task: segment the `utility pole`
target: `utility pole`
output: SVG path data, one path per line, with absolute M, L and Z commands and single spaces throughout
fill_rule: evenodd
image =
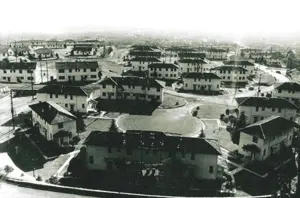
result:
M 33 87 L 33 83 L 34 85 L 33 80 L 33 71 L 32 68 L 30 73 L 31 75 L 31 83 L 32 97 L 32 102 L 34 100 Z
M 41 81 L 42 84 L 43 82 L 43 78 L 42 71 L 42 67 L 41 63 L 42 63 L 41 60 L 39 65 L 40 67 Z
M 46 81 L 47 83 L 49 78 L 48 73 L 48 69 L 47 58 L 46 61 L 46 67 L 47 79 Z
M 13 130 L 15 129 L 15 125 L 14 114 L 13 99 L 12 94 L 12 89 L 10 89 L 10 93 L 11 107 L 11 114 L 12 118 Z
M 257 93 L 257 97 L 259 97 L 260 91 L 261 77 L 262 75 L 260 73 L 259 80 L 259 84 Z

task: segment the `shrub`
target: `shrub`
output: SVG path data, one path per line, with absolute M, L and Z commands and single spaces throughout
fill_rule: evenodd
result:
M 49 180 L 49 183 L 54 184 L 56 184 L 58 181 L 57 177 L 53 176 L 51 176 Z
M 178 106 L 179 105 L 179 101 L 178 103 L 177 101 L 175 105 Z
M 230 114 L 230 110 L 228 109 L 226 109 L 225 114 L 228 115 Z
M 73 144 L 78 144 L 78 142 L 82 139 L 78 136 L 74 136 L 72 139 Z
M 196 106 L 198 107 L 195 109 L 200 110 L 200 106 Z
M 42 177 L 40 175 L 35 179 L 38 181 L 42 181 Z
M 198 113 L 197 111 L 193 111 L 193 116 L 196 117 Z
M 7 164 L 4 168 L 5 173 L 7 173 L 7 174 L 13 171 L 14 170 L 13 167 L 12 167 L 8 165 Z
M 226 115 L 222 114 L 220 116 L 220 120 L 222 120 L 223 122 L 223 120 L 225 116 Z

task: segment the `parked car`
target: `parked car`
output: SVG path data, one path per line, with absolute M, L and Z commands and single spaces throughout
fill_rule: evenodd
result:
M 276 73 L 281 74 L 281 72 L 280 71 L 276 71 Z
M 254 91 L 254 87 L 249 87 L 248 90 L 252 91 L 253 89 Z

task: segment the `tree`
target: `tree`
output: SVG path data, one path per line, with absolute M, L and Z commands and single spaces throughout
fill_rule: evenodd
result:
M 116 123 L 115 119 L 113 119 L 109 128 L 109 132 L 118 132 L 119 130 L 117 126 L 116 127 Z
M 240 134 L 240 133 L 239 129 L 244 128 L 246 125 L 246 118 L 244 110 L 243 112 L 241 112 L 239 117 L 237 121 L 236 120 L 235 129 L 231 134 L 231 139 L 234 144 L 239 144 Z
M 103 78 L 102 77 L 102 71 L 99 71 L 98 74 L 99 79 Z
M 206 136 L 203 129 L 202 129 L 200 133 L 199 138 L 205 138 Z
M 78 112 L 76 116 L 77 118 L 76 123 L 77 129 L 77 133 L 82 132 L 80 131 L 84 131 L 85 127 L 85 124 L 81 114 L 79 113 Z
M 38 58 L 41 62 L 42 58 L 42 55 L 40 54 L 39 53 Z
M 225 114 L 228 115 L 229 115 L 230 111 L 229 109 L 226 109 Z
M 8 58 L 4 58 L 3 61 L 5 63 L 9 63 L 9 59 Z
M 59 59 L 59 56 L 57 52 L 56 54 L 56 58 Z
M 252 153 L 251 154 L 251 159 L 253 159 L 255 154 L 258 153 L 260 153 L 261 149 L 260 151 L 260 147 L 259 149 L 255 144 L 246 144 L 248 145 L 244 145 L 242 148 L 244 151 Z
M 67 48 L 67 46 L 68 45 L 64 44 L 64 48 Z

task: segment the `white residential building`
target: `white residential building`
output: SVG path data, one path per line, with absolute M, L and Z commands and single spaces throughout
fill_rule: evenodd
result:
M 31 83 L 31 82 L 35 83 L 37 78 L 36 78 L 38 74 L 36 69 L 37 65 L 37 63 L 35 62 L 12 62 L 10 63 L 0 62 L 0 81 L 3 82 L 17 82 L 21 83 L 22 82 L 27 83 Z
M 219 66 L 221 67 L 216 67 L 211 71 L 215 71 L 216 75 L 222 78 L 222 82 L 226 82 L 243 83 L 247 83 L 248 81 L 248 79 L 247 78 L 249 73 L 247 69 L 241 67 L 231 66 Z
M 161 81 L 153 79 L 149 79 L 136 77 L 128 77 L 122 76 L 124 77 L 107 77 L 100 82 L 101 88 L 101 94 L 100 99 L 105 99 L 114 100 L 118 99 L 123 100 L 138 100 L 150 102 L 154 102 L 161 103 L 163 100 L 163 95 L 165 83 Z
M 236 60 L 234 61 L 225 61 L 223 62 L 225 66 L 232 66 L 241 67 L 247 69 L 249 73 L 249 75 L 254 75 L 255 73 L 255 67 L 254 63 L 248 61 L 242 60 Z
M 151 78 L 166 79 L 173 80 L 177 80 L 179 77 L 179 66 L 171 63 L 154 63 L 149 65 L 148 66 L 149 77 Z
M 297 82 L 284 82 L 282 83 L 276 84 L 273 89 L 272 94 L 274 97 L 283 98 L 287 100 L 291 101 L 297 104 L 299 104 L 300 100 L 300 84 Z
M 150 64 L 162 62 L 157 58 L 153 57 L 148 58 L 146 57 L 136 57 L 138 58 L 133 58 L 129 60 L 128 61 L 126 66 L 130 66 L 132 71 L 147 71 L 148 69 L 148 65 Z
M 76 61 L 74 62 L 55 62 L 56 76 L 58 78 L 56 78 L 58 82 L 79 81 L 84 81 L 82 80 L 89 81 L 96 81 L 98 80 L 99 66 L 97 61 L 88 61 L 90 62 L 84 61 Z
M 246 122 L 247 124 L 251 124 L 260 120 L 262 120 L 273 115 L 276 115 L 287 119 L 292 121 L 296 121 L 296 119 L 297 111 L 298 107 L 289 101 L 281 98 L 275 98 L 255 97 L 239 97 L 241 98 L 236 98 L 236 100 L 238 104 L 239 112 L 244 112 L 246 117 Z
M 65 85 L 48 85 L 44 87 L 38 90 L 37 93 L 36 97 L 38 101 L 53 101 L 55 102 L 67 110 L 73 112 L 78 112 L 85 113 L 88 111 L 86 110 L 94 109 L 96 108 L 95 103 L 90 101 L 95 99 L 100 96 L 100 86 L 97 88 L 96 86 L 92 87 L 84 87 Z
M 71 53 L 72 56 L 92 56 L 96 55 L 97 51 L 97 47 L 94 45 L 77 44 L 76 44 L 72 50 Z
M 178 52 L 178 55 L 180 59 L 205 59 L 206 57 L 206 56 L 205 52 L 201 52 L 193 50 L 189 51 L 186 50 Z
M 204 53 L 205 53 L 207 59 L 212 60 L 227 60 L 227 54 L 228 54 L 227 50 L 215 48 L 210 47 L 212 48 L 202 48 L 200 51 Z
M 180 68 L 180 72 L 184 73 L 195 72 L 202 72 L 209 71 L 206 69 L 210 68 L 210 69 L 212 68 L 205 66 L 208 65 L 208 62 L 202 59 L 181 59 L 178 61 Z
M 183 87 L 182 89 L 186 91 L 197 91 L 204 92 L 202 91 L 214 92 L 218 92 L 220 91 L 221 83 L 221 78 L 215 74 L 213 73 L 199 73 L 196 72 L 192 73 L 184 73 L 182 74 L 183 82 Z
M 32 119 L 33 125 L 37 125 L 40 133 L 49 141 L 54 140 L 61 145 L 66 142 L 68 143 L 69 139 L 77 135 L 76 120 L 78 119 L 72 114 L 54 102 L 50 101 L 46 102 L 40 102 L 29 106 L 32 110 Z
M 166 134 L 162 132 L 150 131 L 126 131 L 126 133 L 117 133 L 97 131 L 93 131 L 87 138 L 84 144 L 86 145 L 86 167 L 90 170 L 103 170 L 118 171 L 118 159 L 124 159 L 127 161 L 141 161 L 150 166 L 156 164 L 161 164 L 173 158 L 179 161 L 189 167 L 190 175 L 199 180 L 215 180 L 223 177 L 223 170 L 218 163 L 218 158 L 221 154 L 220 148 L 217 141 L 200 138 L 192 138 Z M 170 169 L 165 170 L 169 171 Z
M 65 48 L 64 42 L 62 41 L 46 41 L 46 45 L 45 46 L 46 48 L 55 49 L 61 49 Z
M 252 154 L 252 160 L 264 160 L 271 156 L 276 154 L 280 152 L 285 147 L 290 147 L 292 143 L 294 131 L 300 126 L 294 122 L 278 116 L 270 116 L 270 117 L 252 124 L 244 128 L 239 130 L 240 132 L 239 147 L 238 152 L 243 155 L 251 157 Z M 244 145 L 249 145 L 253 146 L 257 148 L 257 152 L 252 153 L 244 149 Z
M 54 55 L 52 49 L 46 48 L 39 48 L 35 50 L 35 57 L 37 58 L 41 57 L 39 58 L 44 59 L 50 58 L 55 56 Z

